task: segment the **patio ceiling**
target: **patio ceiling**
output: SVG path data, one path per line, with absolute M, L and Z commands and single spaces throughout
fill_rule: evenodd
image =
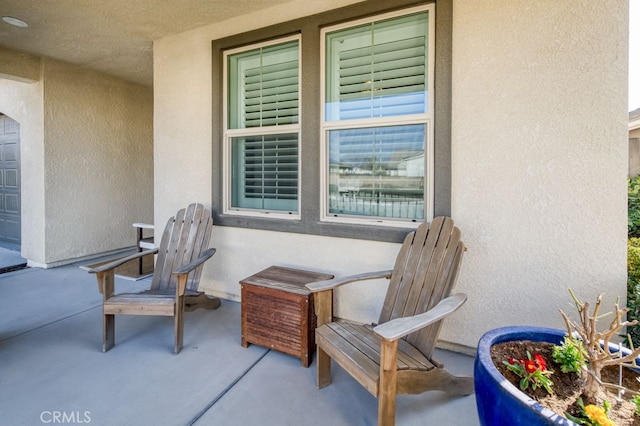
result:
M 34 55 L 52 58 L 114 75 L 126 80 L 150 86 L 153 81 L 153 69 L 152 46 L 153 40 L 202 26 L 222 21 L 289 1 L 283 0 L 114 0 L 107 1 L 79 0 L 3 0 L 0 6 L 0 17 L 14 17 L 26 22 L 28 27 L 17 27 L 0 20 L 0 46 Z

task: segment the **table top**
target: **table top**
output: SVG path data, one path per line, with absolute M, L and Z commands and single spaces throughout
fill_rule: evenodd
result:
M 309 290 L 306 289 L 305 284 L 320 281 L 334 279 L 333 275 L 311 271 L 290 268 L 278 266 L 272 266 L 240 281 L 240 284 L 246 284 L 253 285 L 286 291 L 299 294 L 310 294 Z

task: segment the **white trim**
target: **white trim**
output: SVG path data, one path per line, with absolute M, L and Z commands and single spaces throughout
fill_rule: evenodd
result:
M 435 176 L 433 111 L 435 107 L 434 99 L 435 77 L 434 79 L 435 59 L 435 4 L 428 4 L 391 12 L 347 22 L 321 29 L 320 37 L 320 110 L 321 116 L 319 141 L 320 141 L 321 168 L 320 173 L 320 222 L 326 222 L 403 227 L 417 226 L 418 222 L 406 219 L 374 217 L 336 216 L 328 212 L 329 185 L 328 184 L 329 156 L 327 143 L 329 131 L 350 128 L 379 127 L 407 124 L 423 124 L 427 125 L 425 147 L 425 194 L 424 209 L 425 221 L 432 221 L 434 212 L 434 176 Z M 428 65 L 427 69 L 428 77 L 428 98 L 425 114 L 420 114 L 395 117 L 372 118 L 326 122 L 326 98 L 326 37 L 327 33 L 350 28 L 369 23 L 426 11 L 428 15 Z
M 296 220 L 301 219 L 301 192 L 302 172 L 301 168 L 302 150 L 301 132 L 302 114 L 301 102 L 302 98 L 302 46 L 301 33 L 268 41 L 256 43 L 223 51 L 223 112 L 222 116 L 223 122 L 223 135 L 222 139 L 223 149 L 223 171 L 222 182 L 223 214 L 242 216 L 264 217 L 268 216 L 279 219 Z M 253 128 L 229 129 L 228 124 L 229 113 L 228 108 L 228 56 L 243 52 L 290 42 L 298 41 L 298 73 L 299 77 L 298 88 L 298 124 Z M 297 200 L 297 211 L 293 212 L 270 210 L 231 208 L 232 180 L 230 176 L 231 166 L 231 157 L 230 146 L 232 137 L 259 135 L 285 134 L 286 133 L 295 133 L 298 137 L 298 177 Z

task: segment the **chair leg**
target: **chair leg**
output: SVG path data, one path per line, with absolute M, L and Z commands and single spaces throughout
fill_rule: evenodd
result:
M 106 352 L 114 346 L 115 342 L 115 315 L 111 314 L 103 314 L 103 344 L 102 351 Z
M 317 385 L 318 389 L 322 388 L 330 384 L 332 380 L 331 377 L 331 359 L 327 353 L 322 349 L 318 345 L 317 350 Z
M 381 388 L 378 403 L 378 426 L 391 426 L 395 425 L 395 417 L 396 397 L 395 388 L 393 393 L 389 392 L 383 392 Z
M 397 349 L 398 341 L 388 341 L 382 340 L 379 393 L 378 398 L 378 426 L 393 426 L 395 423 L 395 415 L 397 384 Z
M 180 352 L 183 346 L 183 336 L 184 324 L 183 320 L 184 306 L 184 296 L 180 297 L 176 307 L 176 311 L 174 319 L 174 332 L 175 336 L 174 349 L 174 353 L 177 354 Z

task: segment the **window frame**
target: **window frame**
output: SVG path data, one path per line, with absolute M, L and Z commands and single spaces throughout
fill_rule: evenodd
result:
M 320 91 L 319 87 L 320 51 L 320 29 L 348 20 L 353 21 L 364 17 L 402 10 L 435 2 L 431 0 L 396 0 L 393 5 L 387 2 L 365 1 L 275 24 L 225 36 L 211 40 L 211 79 L 212 83 L 211 106 L 212 139 L 211 198 L 212 215 L 217 226 L 243 229 L 312 235 L 397 243 L 402 241 L 412 227 L 370 225 L 320 221 L 320 145 L 318 140 L 320 133 Z M 301 48 L 303 68 L 301 78 L 302 88 L 301 113 L 305 118 L 301 124 L 302 131 L 300 152 L 302 172 L 301 179 L 301 218 L 297 220 L 285 220 L 269 215 L 242 216 L 235 214 L 225 214 L 223 207 L 224 188 L 223 181 L 223 105 L 226 101 L 221 95 L 224 87 L 223 70 L 223 54 L 225 50 L 251 45 L 255 45 L 259 42 L 277 39 L 294 34 L 303 34 Z M 434 154 L 434 216 L 451 216 L 452 198 L 451 128 L 452 124 L 452 58 L 453 0 L 437 0 L 437 16 L 435 20 L 435 82 L 433 112 Z
M 434 154 L 434 117 L 435 97 L 434 93 L 435 83 L 434 73 L 435 69 L 435 3 L 392 11 L 321 28 L 320 49 L 321 72 L 320 81 L 320 100 L 321 104 L 320 133 L 321 164 L 320 221 L 330 223 L 361 224 L 372 226 L 408 227 L 415 228 L 423 221 L 432 221 L 434 214 L 434 171 L 435 167 Z M 427 103 L 425 113 L 385 117 L 327 121 L 326 115 L 327 65 L 327 34 L 350 29 L 363 25 L 411 15 L 427 11 L 428 17 L 427 32 Z M 334 130 L 342 130 L 364 128 L 376 128 L 410 124 L 422 124 L 426 126 L 425 132 L 424 157 L 424 216 L 423 220 L 367 216 L 329 213 L 329 177 L 330 173 L 329 148 L 329 133 Z
M 302 146 L 302 110 L 301 106 L 302 94 L 301 74 L 303 69 L 302 60 L 302 39 L 301 34 L 294 34 L 230 49 L 222 50 L 222 76 L 223 82 L 222 99 L 223 103 L 222 110 L 222 121 L 223 125 L 222 146 L 223 165 L 222 169 L 223 195 L 223 213 L 228 215 L 254 217 L 262 217 L 266 216 L 288 220 L 301 220 L 302 166 L 301 156 Z M 288 43 L 297 40 L 298 48 L 298 121 L 294 124 L 279 125 L 229 129 L 229 104 L 228 100 L 229 92 L 229 57 L 233 55 L 276 45 Z M 245 207 L 232 207 L 234 184 L 232 174 L 232 138 L 252 136 L 264 136 L 277 134 L 297 134 L 298 153 L 297 170 L 298 175 L 296 211 L 251 208 Z

